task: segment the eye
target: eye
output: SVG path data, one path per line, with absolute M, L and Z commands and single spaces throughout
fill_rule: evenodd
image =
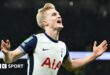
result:
M 56 13 L 52 13 L 52 16 L 56 16 L 58 14 Z

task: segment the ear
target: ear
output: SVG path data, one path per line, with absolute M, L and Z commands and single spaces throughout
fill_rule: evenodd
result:
M 45 20 L 41 23 L 43 23 L 44 27 L 48 26 L 48 24 Z

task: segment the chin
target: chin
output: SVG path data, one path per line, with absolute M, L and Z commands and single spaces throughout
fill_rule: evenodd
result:
M 58 30 L 62 30 L 63 28 L 63 26 L 60 26 L 55 28 Z
M 62 28 L 65 27 L 61 24 L 57 26 L 60 28 Z
M 61 24 L 57 24 L 55 28 L 55 29 L 60 30 L 62 30 L 64 26 Z
M 60 28 L 64 29 L 62 28 L 65 26 L 60 26 L 62 27 L 58 27 Z

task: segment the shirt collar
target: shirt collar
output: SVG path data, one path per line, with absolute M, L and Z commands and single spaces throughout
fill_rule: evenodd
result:
M 58 40 L 56 40 L 52 38 L 46 33 L 44 33 L 47 37 L 48 38 L 53 42 L 58 43 Z

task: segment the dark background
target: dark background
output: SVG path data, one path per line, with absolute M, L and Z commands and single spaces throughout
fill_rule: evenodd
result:
M 63 19 L 64 28 L 61 33 L 60 38 L 62 40 L 67 44 L 69 51 L 91 51 L 92 49 L 93 42 L 96 40 L 98 43 L 99 44 L 102 40 L 106 39 L 108 42 L 109 45 L 110 41 L 110 18 L 110 1 L 108 0 L 0 0 L 0 40 L 4 39 L 8 39 L 11 41 L 12 49 L 13 49 L 20 45 L 21 41 L 22 42 L 31 35 L 34 34 L 38 33 L 42 31 L 37 25 L 36 20 L 36 16 L 37 10 L 43 6 L 46 2 L 51 2 L 54 4 L 55 4 L 57 10 L 60 12 Z M 78 70 L 74 72 L 77 75 L 79 74 L 84 75 L 105 75 L 109 74 L 108 69 L 110 69 L 109 64 L 110 61 L 94 61 L 94 62 L 89 64 L 89 66 L 84 66 L 87 67 L 80 71 Z M 65 69 L 61 68 L 60 73 L 66 74 L 63 70 Z M 8 74 L 1 74 L 4 75 L 8 75 L 11 71 L 9 70 L 5 72 Z M 0 69 L 0 73 L 2 73 L 5 71 L 1 71 Z M 68 73 L 67 71 L 67 75 L 71 74 L 70 72 Z M 108 50 L 109 52 L 110 48 L 109 46 L 107 52 Z M 19 73 L 15 71 L 13 71 L 16 73 Z M 108 66 L 103 66 L 103 65 L 107 65 Z M 73 71 L 72 74 L 73 75 Z

